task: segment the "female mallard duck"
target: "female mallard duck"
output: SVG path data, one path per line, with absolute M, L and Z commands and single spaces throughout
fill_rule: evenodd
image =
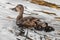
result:
M 23 5 L 17 5 L 16 8 L 17 12 L 19 12 L 19 14 L 16 19 L 16 24 L 20 27 L 30 28 L 35 27 L 37 26 L 37 22 L 39 22 L 41 21 L 37 18 L 29 16 L 27 17 L 23 17 L 24 9 Z
M 23 5 L 17 5 L 15 8 L 18 13 L 19 11 L 19 14 L 16 19 L 16 23 L 18 27 L 19 26 L 21 29 L 19 34 L 17 35 L 24 35 L 21 33 L 25 33 L 24 32 L 23 28 L 29 28 L 29 29 L 32 28 L 32 29 L 37 27 L 38 25 L 38 23 L 39 25 L 41 21 L 37 18 L 29 16 L 27 17 L 23 17 L 24 9 Z M 27 29 L 26 37 L 28 33 L 28 30 Z M 42 30 L 41 27 L 40 29 Z

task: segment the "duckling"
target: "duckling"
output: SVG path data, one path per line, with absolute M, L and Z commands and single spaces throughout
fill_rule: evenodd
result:
M 52 27 L 47 25 L 49 24 L 47 23 L 46 23 L 46 26 L 44 30 L 46 32 L 50 32 L 56 30 Z
M 44 22 L 41 23 L 37 25 L 39 26 L 35 27 L 36 30 L 41 31 L 50 32 L 56 30 L 52 27 L 47 25 L 49 24 L 48 23 Z

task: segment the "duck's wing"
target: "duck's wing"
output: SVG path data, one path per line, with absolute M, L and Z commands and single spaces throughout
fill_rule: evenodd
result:
M 21 25 L 27 27 L 36 27 L 36 22 L 40 19 L 33 17 L 23 17 L 25 18 L 21 18 L 18 22 L 17 20 L 17 25 L 20 26 Z

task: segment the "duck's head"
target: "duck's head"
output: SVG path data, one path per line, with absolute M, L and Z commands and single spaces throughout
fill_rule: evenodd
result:
M 23 12 L 24 10 L 24 9 L 23 5 L 19 4 L 15 7 L 15 8 L 17 12 Z

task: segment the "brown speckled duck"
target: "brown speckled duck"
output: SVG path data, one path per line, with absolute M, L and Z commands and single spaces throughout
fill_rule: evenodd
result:
M 23 17 L 24 9 L 23 5 L 18 5 L 14 8 L 16 8 L 17 12 L 19 12 L 19 14 L 16 19 L 16 24 L 20 27 L 30 28 L 35 27 L 37 26 L 37 22 L 38 23 L 41 21 L 37 18 L 29 16 L 27 17 Z

